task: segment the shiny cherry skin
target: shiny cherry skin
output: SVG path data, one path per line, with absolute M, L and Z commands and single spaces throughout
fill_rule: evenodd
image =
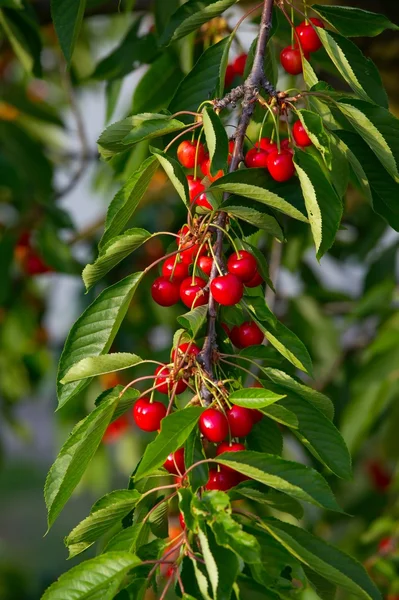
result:
M 183 513 L 180 512 L 179 515 L 179 522 L 182 529 L 183 531 L 186 527 L 184 516 Z
M 206 250 L 205 246 L 200 247 L 197 243 L 193 244 L 192 241 L 188 240 L 180 245 L 180 250 L 179 255 L 183 263 L 189 265 L 193 263 L 199 252 L 199 256 L 206 254 Z
M 240 349 L 244 348 L 241 344 L 239 337 L 239 326 L 233 326 L 229 334 L 230 339 L 234 346 Z
M 218 410 L 214 408 L 207 408 L 201 415 L 199 421 L 199 429 L 203 436 L 210 442 L 217 443 L 224 441 L 229 432 L 229 425 L 226 416 Z
M 204 160 L 205 156 L 205 150 L 203 144 L 199 143 L 199 145 L 197 141 L 192 142 L 188 140 L 184 140 L 186 141 L 181 142 L 177 150 L 177 156 L 178 160 L 183 167 L 190 169 L 195 167 L 196 161 L 197 157 L 197 164 L 200 164 Z
M 218 445 L 216 452 L 216 456 L 218 456 L 226 452 L 232 452 L 245 451 L 246 449 L 245 445 L 241 443 L 232 443 L 230 444 L 226 441 Z
M 258 286 L 262 284 L 264 280 L 263 279 L 259 272 L 257 271 L 251 280 L 247 282 L 245 282 L 245 286 L 251 288 L 257 287 Z
M 294 166 L 292 153 L 288 150 L 281 150 L 280 153 L 276 152 L 272 153 L 268 155 L 268 166 L 269 172 L 273 179 L 279 182 L 283 182 L 287 181 L 293 177 L 295 173 L 295 168 Z
M 236 75 L 236 73 L 232 64 L 228 64 L 226 69 L 225 80 L 225 88 L 230 88 L 233 82 Z
M 182 379 L 178 379 L 177 381 L 173 381 L 171 377 L 171 372 L 168 366 L 161 366 L 161 365 L 156 368 L 155 373 L 155 378 L 154 385 L 157 385 L 156 390 L 162 394 L 168 395 L 176 384 L 176 394 L 178 395 L 184 392 L 187 388 L 187 383 Z
M 160 427 L 162 419 L 166 416 L 167 408 L 160 402 L 152 402 L 147 398 L 140 398 L 135 404 L 133 411 L 133 417 L 136 424 L 140 429 L 149 432 L 157 431 Z
M 229 147 L 228 145 L 229 150 L 228 159 L 228 164 L 230 164 L 232 159 L 232 157 L 234 150 L 235 144 L 234 140 L 230 140 L 229 143 Z
M 296 26 L 296 31 L 299 37 L 300 43 L 303 50 L 306 53 L 316 52 L 318 50 L 322 47 L 322 43 L 316 31 L 312 25 L 308 22 L 304 21 L 297 28 Z M 315 18 L 311 18 L 310 20 L 314 26 L 323 28 L 324 30 L 325 26 L 324 23 L 319 19 Z
M 247 153 L 245 157 L 245 165 L 249 168 L 267 168 L 267 161 L 268 153 L 264 150 L 257 148 L 251 148 Z
M 211 283 L 210 288 L 213 298 L 220 304 L 226 306 L 231 306 L 237 304 L 242 298 L 244 289 L 242 281 L 235 275 L 228 273 L 228 274 L 216 277 Z
M 309 137 L 305 129 L 300 120 L 299 120 L 294 123 L 292 130 L 293 136 L 297 145 L 300 147 L 306 147 L 312 145 L 312 142 Z
M 240 483 L 240 475 L 232 470 L 222 470 L 218 471 L 214 469 L 209 469 L 209 477 L 208 481 L 205 486 L 205 490 L 213 490 L 226 491 L 234 487 Z
M 213 182 L 220 178 L 224 176 L 224 171 L 220 170 L 215 174 L 217 175 L 211 175 L 210 168 L 211 161 L 210 158 L 206 158 L 201 164 L 201 170 L 204 176 L 208 178 L 210 182 Z
M 243 53 L 236 58 L 233 63 L 233 67 L 234 71 L 237 75 L 242 76 L 244 75 L 245 68 L 248 56 L 246 55 L 248 54 Z
M 238 406 L 233 406 L 227 413 L 227 418 L 229 425 L 232 438 L 233 437 L 246 437 L 251 431 L 254 423 L 252 414 L 252 410 L 244 407 Z
M 252 409 L 252 415 L 253 423 L 255 424 L 262 420 L 264 415 L 263 414 L 260 410 L 254 409 Z
M 288 150 L 292 152 L 291 142 L 289 138 L 284 138 L 286 139 L 281 140 L 280 144 L 280 148 L 283 150 Z M 277 148 L 276 149 L 277 151 Z
M 198 261 L 198 265 L 203 272 L 207 275 L 210 276 L 213 264 L 213 258 L 210 256 L 201 256 Z
M 296 75 L 301 74 L 303 70 L 301 53 L 299 49 L 291 46 L 290 46 L 283 49 L 280 55 L 280 60 L 281 64 L 286 72 L 292 75 Z
M 164 277 L 158 277 L 153 283 L 151 289 L 151 294 L 154 301 L 161 306 L 167 307 L 171 306 L 175 304 L 179 301 L 180 297 L 180 293 L 179 282 L 175 281 L 171 281 Z
M 166 460 L 163 465 L 166 470 L 171 474 L 175 475 L 184 474 L 185 472 L 184 452 L 184 448 L 180 448 L 173 453 L 169 454 Z
M 206 189 L 199 178 L 194 179 L 194 176 L 190 175 L 188 176 L 187 177 L 187 181 L 189 189 L 189 192 L 190 202 L 194 202 L 195 199 Z
M 276 143 L 271 141 L 269 137 L 264 137 L 255 143 L 255 147 L 263 150 L 268 153 L 269 153 L 273 152 L 277 150 L 277 145 Z
M 189 273 L 189 269 L 187 264 L 182 261 L 179 261 L 177 256 L 171 256 L 165 260 L 162 266 L 162 276 L 167 279 L 173 282 L 179 282 L 188 277 Z
M 238 337 L 241 347 L 244 348 L 256 345 L 261 345 L 264 339 L 264 334 L 256 324 L 256 323 L 252 321 L 248 321 L 240 325 L 238 329 Z
M 203 289 L 206 285 L 206 283 L 201 277 L 195 276 L 197 277 L 189 277 L 182 281 L 180 288 L 180 297 L 182 301 L 188 308 L 192 309 L 196 307 L 201 306 L 208 303 L 209 297 L 209 292 L 204 292 Z
M 208 210 L 213 210 L 213 208 L 209 201 L 208 201 L 205 193 L 202 193 L 197 199 L 195 202 L 196 206 L 204 208 Z
M 245 283 L 251 280 L 255 275 L 257 271 L 257 262 L 254 256 L 249 252 L 245 250 L 240 250 L 237 255 L 236 251 L 228 258 L 227 263 L 227 268 L 230 273 L 238 277 L 241 281 Z
M 176 349 L 173 349 L 171 357 L 174 362 L 176 358 L 180 360 L 185 356 L 195 358 L 199 354 L 201 350 L 195 343 L 191 342 L 186 342 L 188 343 L 183 343 L 179 345 L 176 353 Z

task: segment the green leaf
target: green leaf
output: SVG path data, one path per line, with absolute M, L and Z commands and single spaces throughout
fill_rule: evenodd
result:
M 140 564 L 140 560 L 135 555 L 125 552 L 110 552 L 84 562 L 76 566 L 63 575 L 45 591 L 41 600 L 59 600 L 63 599 L 86 600 L 112 600 L 126 574 L 133 568 Z
M 337 193 L 340 198 L 344 198 L 347 190 L 350 179 L 350 168 L 346 152 L 343 151 L 342 144 L 340 144 L 338 138 L 330 133 L 329 136 L 331 147 L 331 182 Z M 333 174 L 339 174 L 338 177 Z
M 318 34 L 327 53 L 341 75 L 356 94 L 365 101 L 371 101 L 382 106 L 387 107 L 388 103 L 387 96 L 382 84 L 380 74 L 371 59 L 365 57 L 357 46 L 345 37 L 327 30 L 321 28 L 317 28 Z
M 148 523 L 144 523 L 141 521 L 120 531 L 109 540 L 104 549 L 103 553 L 114 551 L 124 551 L 133 553 L 144 544 L 147 543 L 150 530 Z
M 151 150 L 153 154 L 154 154 L 165 171 L 168 177 L 185 205 L 189 208 L 190 204 L 189 195 L 189 190 L 186 176 L 179 162 L 160 150 L 153 148 Z
M 210 187 L 211 190 L 217 188 L 229 193 L 249 198 L 261 203 L 303 222 L 307 222 L 307 218 L 292 202 L 291 196 L 293 192 L 291 185 L 284 185 L 276 186 L 272 179 L 264 169 L 243 169 L 231 173 L 215 181 Z M 277 193 L 281 188 L 281 193 Z
M 138 84 L 134 92 L 132 109 L 133 113 L 139 113 L 145 110 L 155 112 L 167 106 L 174 96 L 175 92 L 183 77 L 182 73 L 175 55 L 170 52 L 164 52 L 152 63 Z
M 237 246 L 241 249 L 245 249 L 250 252 L 254 255 L 257 261 L 258 266 L 258 270 L 260 274 L 269 287 L 273 289 L 273 285 L 270 279 L 268 263 L 265 256 L 263 252 L 253 245 L 244 240 L 238 240 Z
M 210 155 L 211 163 L 210 171 L 212 175 L 216 175 L 219 170 L 225 171 L 227 168 L 227 161 L 229 146 L 227 134 L 219 116 L 215 112 L 212 108 L 206 107 L 203 111 L 203 123 L 207 146 Z
M 186 440 L 184 451 L 184 460 L 186 469 L 198 462 L 207 459 L 204 450 L 201 438 L 199 428 L 194 428 Z M 208 464 L 204 463 L 193 469 L 188 474 L 188 478 L 193 492 L 196 492 L 198 489 L 206 484 L 209 478 L 209 471 Z
M 124 259 L 152 237 L 152 234 L 143 229 L 134 228 L 126 231 L 122 234 L 113 238 L 106 244 L 101 247 L 98 258 L 93 263 L 86 265 L 83 271 L 82 276 L 87 291 L 105 275 Z
M 217 592 L 219 577 L 217 565 L 214 557 L 209 546 L 208 538 L 202 529 L 199 529 L 198 534 L 198 538 L 201 548 L 202 555 L 205 562 L 205 565 L 207 570 L 213 593 L 213 597 L 217 600 Z
M 274 489 L 285 493 L 299 500 L 306 501 L 317 506 L 339 512 L 341 511 L 325 479 L 315 470 L 295 462 L 289 461 L 269 454 L 250 451 L 222 453 L 214 459 L 217 463 L 230 467 L 239 472 Z
M 247 388 L 235 391 L 229 396 L 229 402 L 239 406 L 254 409 L 258 409 L 266 407 L 285 397 L 284 395 L 280 395 L 263 388 Z
M 235 35 L 231 34 L 225 38 L 227 40 L 224 49 L 221 59 L 219 69 L 219 82 L 218 87 L 216 91 L 216 97 L 223 97 L 225 88 L 225 84 L 226 72 L 229 61 L 231 46 L 233 42 Z
M 143 360 L 136 355 L 128 353 L 113 353 L 105 355 L 84 358 L 72 366 L 60 382 L 61 384 L 65 384 L 83 379 L 117 371 L 129 368 L 141 362 Z
M 205 23 L 221 14 L 238 1 L 236 0 L 189 0 L 177 9 L 171 16 L 160 38 L 160 44 L 167 45 L 181 38 L 198 29 Z
M 303 109 L 296 112 L 309 137 L 314 145 L 320 152 L 328 168 L 331 168 L 331 157 L 330 140 L 324 128 L 321 116 L 310 110 Z
M 108 494 L 95 503 L 90 511 L 90 515 L 77 525 L 65 539 L 65 543 L 69 550 L 70 554 L 70 558 L 77 555 L 90 546 L 125 517 L 129 514 L 139 501 L 141 496 L 137 490 L 117 490 Z
M 97 449 L 108 426 L 111 421 L 118 403 L 119 390 L 115 389 L 106 393 L 101 403 L 84 419 L 77 424 L 66 441 L 47 475 L 44 492 L 48 515 L 48 528 L 50 528 L 75 489 Z
M 247 485 L 251 482 L 247 482 L 236 487 L 228 494 L 235 499 L 238 497 L 244 497 L 254 502 L 262 504 L 278 511 L 287 513 L 298 519 L 302 519 L 304 514 L 303 507 L 298 501 L 283 493 L 264 487 L 262 492 L 252 485 Z
M 177 89 L 175 95 L 170 104 L 169 109 L 173 114 L 181 110 L 196 111 L 202 102 L 206 99 L 213 98 L 218 87 L 220 78 L 220 66 L 225 47 L 228 43 L 229 38 L 226 38 L 215 44 L 209 47 L 200 57 L 194 67 L 183 80 Z
M 205 322 L 207 313 L 207 306 L 203 306 L 197 307 L 185 314 L 178 317 L 177 320 L 180 325 L 185 329 L 189 331 L 193 338 L 195 338 L 203 326 Z
M 296 148 L 294 163 L 300 182 L 306 205 L 309 220 L 317 252 L 317 258 L 321 258 L 332 245 L 334 241 L 342 217 L 343 209 L 342 201 L 327 178 L 320 165 L 314 157 L 309 154 Z
M 363 566 L 350 556 L 304 530 L 275 519 L 268 518 L 263 521 L 261 526 L 265 529 L 291 553 L 303 563 L 332 583 L 342 587 L 351 593 L 369 600 L 381 600 L 381 595 L 367 574 Z
M 165 461 L 168 455 L 174 452 L 183 445 L 193 429 L 196 425 L 200 416 L 204 409 L 200 407 L 187 407 L 169 415 L 162 420 L 161 425 L 161 430 L 156 439 L 147 446 L 143 457 L 135 475 L 135 480 L 137 481 L 143 478 L 162 465 Z
M 75 45 L 82 25 L 84 13 L 86 5 L 86 0 L 51 0 L 51 7 L 52 19 L 59 41 L 63 53 L 67 62 L 68 66 L 70 65 Z
M 271 454 L 280 455 L 282 454 L 283 446 L 283 436 L 276 422 L 265 416 L 254 425 L 250 433 L 247 437 L 247 446 L 249 450 Z
M 265 211 L 256 207 L 248 207 L 248 200 L 235 196 L 230 196 L 227 202 L 222 207 L 232 216 L 247 222 L 256 227 L 265 231 L 280 241 L 284 241 L 285 239 L 284 234 L 277 220 Z
M 7 8 L 0 8 L 0 25 L 12 48 L 23 67 L 27 72 L 37 77 L 42 77 L 40 57 L 42 48 L 39 25 L 32 15 L 31 11 L 26 10 L 26 6 L 24 10 L 18 11 Z
M 298 420 L 296 416 L 293 412 L 278 404 L 275 404 L 259 409 L 262 413 L 274 421 L 290 428 L 290 429 L 294 429 L 298 427 Z
M 72 366 L 85 358 L 106 354 L 109 350 L 126 313 L 132 298 L 141 280 L 143 273 L 137 273 L 127 277 L 121 281 L 104 290 L 98 297 L 84 312 L 78 319 L 71 329 L 67 339 L 60 359 L 57 378 L 58 408 L 63 406 L 89 383 L 90 378 L 83 381 L 68 383 L 62 386 L 61 381 Z
M 390 21 L 385 15 L 368 11 L 353 7 L 347 6 L 325 6 L 314 4 L 311 9 L 316 12 L 340 33 L 344 36 L 349 37 L 373 37 L 378 35 L 387 29 L 391 29 L 397 31 L 399 27 Z

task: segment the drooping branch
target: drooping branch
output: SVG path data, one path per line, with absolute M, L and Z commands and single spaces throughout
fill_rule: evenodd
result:
M 260 30 L 252 68 L 245 83 L 237 89 L 236 96 L 234 96 L 234 90 L 222 100 L 213 102 L 215 109 L 222 109 L 230 103 L 232 97 L 242 98 L 242 109 L 235 135 L 235 142 L 229 172 L 236 171 L 243 158 L 243 151 L 246 133 L 254 111 L 260 88 L 264 88 L 272 95 L 276 95 L 276 91 L 267 80 L 264 71 L 264 61 L 266 49 L 272 25 L 272 12 L 274 0 L 264 0 L 264 3 L 260 26 Z M 213 378 L 213 370 L 214 354 L 217 348 L 216 339 L 216 325 L 217 309 L 215 301 L 210 293 L 208 308 L 208 319 L 207 334 L 203 348 L 198 358 L 209 377 Z M 224 236 L 223 230 L 226 224 L 227 216 L 226 212 L 220 212 L 217 217 L 216 224 L 218 225 L 214 249 L 215 259 L 210 276 L 210 283 L 218 274 L 217 262 L 222 267 L 223 242 Z M 211 402 L 211 396 L 207 387 L 203 386 L 201 393 L 203 401 L 207 404 Z M 230 99 L 226 105 L 226 98 Z

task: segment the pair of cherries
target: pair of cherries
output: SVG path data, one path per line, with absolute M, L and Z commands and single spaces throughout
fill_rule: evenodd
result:
M 258 272 L 258 266 L 255 257 L 249 252 L 245 250 L 241 250 L 232 254 L 227 261 L 227 273 L 214 278 L 211 283 L 210 290 L 213 297 L 218 303 L 224 306 L 232 306 L 240 302 L 244 292 L 244 285 L 249 284 L 249 288 L 259 284 L 262 280 Z
M 311 19 L 304 21 L 295 28 L 297 41 L 298 40 L 305 56 L 308 60 L 310 53 L 319 50 L 322 44 L 314 27 L 326 28 L 324 24 L 319 18 L 311 18 Z M 280 55 L 280 62 L 286 72 L 292 75 L 297 75 L 302 73 L 303 69 L 301 51 L 297 44 L 286 47 L 283 49 Z
M 234 346 L 240 349 L 248 347 L 262 344 L 264 339 L 264 334 L 256 324 L 254 321 L 247 321 L 238 326 L 233 326 L 230 330 L 226 323 L 222 325 Z
M 253 425 L 261 419 L 263 414 L 256 410 L 234 405 L 225 414 L 215 408 L 209 408 L 202 413 L 199 420 L 199 429 L 203 436 L 209 441 L 215 443 L 223 442 L 230 434 L 233 437 L 245 437 L 251 432 Z
M 278 150 L 277 144 L 273 142 L 267 137 L 263 137 L 257 142 L 253 148 L 248 151 L 245 157 L 245 163 L 248 168 L 264 168 L 268 170 L 273 179 L 279 182 L 284 182 L 290 179 L 295 173 L 292 151 L 289 147 L 289 140 L 283 140 L 280 145 L 280 153 Z

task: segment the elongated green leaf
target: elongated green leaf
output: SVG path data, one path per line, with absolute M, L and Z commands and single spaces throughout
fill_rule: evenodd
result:
M 132 111 L 135 113 L 139 113 L 145 110 L 155 112 L 167 107 L 174 95 L 176 90 L 182 79 L 183 75 L 175 55 L 171 52 L 164 52 L 151 64 L 148 70 L 141 79 L 136 88 L 134 93 Z
M 303 518 L 304 511 L 302 505 L 295 499 L 283 493 L 262 486 L 262 491 L 255 487 L 254 486 L 254 482 L 247 482 L 236 487 L 229 492 L 229 496 L 233 499 L 241 497 L 247 498 L 252 501 L 258 503 L 263 504 L 273 509 L 290 514 L 291 515 L 298 519 Z M 259 485 L 257 482 L 255 485 Z
M 152 148 L 152 152 L 156 157 L 163 168 L 180 197 L 187 207 L 190 207 L 189 192 L 187 178 L 183 170 L 178 161 L 172 158 L 162 151 Z
M 185 329 L 191 333 L 192 337 L 196 337 L 199 332 L 205 323 L 207 311 L 207 306 L 201 306 L 195 308 L 189 312 L 182 315 L 177 318 L 178 323 Z
M 105 225 L 104 233 L 99 244 L 100 249 L 107 245 L 113 237 L 120 233 L 133 215 L 138 205 L 145 193 L 152 178 L 158 167 L 158 163 L 155 156 L 151 156 L 143 162 L 139 169 L 132 174 L 123 186 L 117 193 L 111 202 L 108 209 Z
M 298 427 L 298 420 L 296 416 L 293 412 L 282 406 L 278 404 L 272 404 L 272 405 L 259 409 L 262 413 L 274 421 L 290 428 L 290 429 L 294 429 Z
M 229 193 L 249 198 L 261 203 L 301 221 L 307 222 L 307 217 L 292 203 L 292 194 L 297 192 L 290 185 L 282 186 L 280 191 L 273 182 L 272 178 L 268 175 L 264 169 L 243 169 L 231 173 L 217 180 L 212 184 L 210 189 L 217 188 Z
M 329 581 L 343 588 L 356 595 L 369 600 L 381 600 L 381 595 L 369 577 L 363 566 L 350 556 L 304 530 L 268 517 L 261 525 L 292 554 L 311 569 L 318 573 Z
M 368 11 L 353 7 L 347 6 L 325 6 L 313 4 L 312 9 L 344 36 L 349 37 L 373 37 L 378 35 L 387 29 L 399 30 L 399 27 L 390 21 L 385 15 Z
M 111 390 L 105 394 L 102 402 L 84 419 L 77 424 L 66 441 L 48 474 L 46 480 L 44 493 L 48 514 L 48 527 L 50 528 L 75 489 L 97 449 L 108 425 L 111 421 L 118 403 L 119 390 Z
M 331 160 L 332 162 L 329 138 L 324 129 L 323 122 L 321 116 L 312 111 L 302 109 L 297 112 L 300 120 L 313 144 L 320 152 L 327 166 L 331 169 Z
M 226 78 L 226 73 L 227 67 L 229 63 L 230 50 L 235 36 L 232 34 L 225 38 L 227 40 L 224 49 L 221 59 L 219 69 L 219 81 L 218 86 L 216 92 L 216 96 L 221 98 L 224 94 Z
M 164 463 L 168 455 L 174 452 L 183 445 L 198 421 L 199 418 L 204 409 L 200 407 L 189 407 L 171 414 L 163 419 L 161 423 L 161 431 L 155 440 L 148 445 L 135 475 L 135 480 L 139 480 L 146 476 L 159 467 Z
M 254 409 L 263 408 L 271 405 L 285 397 L 284 395 L 280 395 L 263 388 L 248 388 L 235 391 L 229 396 L 229 401 L 236 405 Z
M 49 587 L 43 595 L 41 600 L 59 600 L 63 599 L 78 600 L 112 600 L 121 582 L 129 570 L 140 564 L 141 561 L 133 554 L 125 552 L 110 552 L 79 564 L 63 575 L 54 583 Z
M 205 459 L 206 457 L 200 434 L 199 429 L 195 428 L 190 434 L 187 439 L 184 448 L 184 460 L 186 469 L 187 469 L 194 464 Z M 204 463 L 189 472 L 188 477 L 193 492 L 196 492 L 200 487 L 205 485 L 209 478 L 209 473 L 208 464 Z
M 68 65 L 70 64 L 75 46 L 81 27 L 86 4 L 86 0 L 51 0 L 51 8 L 52 18 L 59 41 L 62 50 Z
M 283 450 L 283 437 L 279 427 L 275 421 L 265 416 L 254 425 L 250 433 L 247 437 L 247 448 L 254 451 L 277 455 L 281 455 Z
M 316 159 L 309 154 L 296 149 L 294 162 L 299 178 L 306 205 L 309 220 L 316 248 L 318 258 L 321 258 L 333 243 L 342 218 L 343 208 L 342 201 L 332 186 Z
M 215 113 L 213 109 L 206 107 L 203 112 L 203 122 L 206 141 L 210 156 L 211 162 L 211 167 L 210 169 L 211 175 L 216 175 L 219 170 L 225 171 L 227 168 L 227 159 L 229 147 L 227 134 L 224 126 L 221 121 L 219 116 Z
M 317 506 L 336 511 L 341 511 L 327 483 L 321 475 L 315 470 L 295 462 L 288 461 L 272 455 L 250 451 L 224 453 L 216 457 L 215 461 L 231 468 L 247 476 L 299 500 L 306 501 Z
M 27 72 L 38 77 L 42 76 L 40 57 L 42 47 L 41 42 L 39 26 L 36 20 L 32 16 L 31 12 L 27 10 L 16 11 L 11 8 L 0 8 L 0 25 L 12 48 L 23 67 Z
M 280 241 L 284 241 L 285 239 L 284 234 L 276 218 L 267 212 L 262 210 L 263 206 L 258 209 L 255 202 L 253 204 L 256 206 L 248 206 L 250 201 L 237 196 L 230 196 L 226 204 L 222 207 L 232 216 L 247 222 L 256 227 L 265 231 Z
M 115 353 L 104 355 L 84 358 L 70 368 L 60 383 L 65 384 L 83 379 L 121 370 L 131 367 L 141 362 L 143 360 L 136 355 L 128 353 Z
M 365 101 L 371 101 L 382 106 L 387 107 L 388 103 L 387 96 L 382 84 L 380 74 L 371 59 L 365 57 L 357 46 L 345 37 L 318 27 L 318 34 L 327 53 L 344 79 L 356 94 Z
M 133 553 L 144 544 L 147 542 L 150 531 L 149 523 L 141 521 L 136 523 L 120 531 L 109 540 L 104 549 L 104 553 L 114 551 L 124 551 Z
M 196 111 L 205 98 L 213 98 L 218 88 L 221 74 L 220 67 L 225 47 L 228 43 L 229 38 L 225 38 L 216 44 L 209 47 L 200 57 L 194 67 L 183 80 L 177 89 L 176 93 L 169 106 L 169 109 L 173 114 L 182 110 L 187 110 Z
M 89 383 L 90 379 L 68 383 L 63 386 L 60 382 L 72 366 L 85 358 L 102 355 L 107 353 L 123 320 L 131 300 L 144 273 L 136 273 L 126 278 L 103 291 L 93 303 L 86 309 L 73 326 L 65 343 L 59 364 L 57 380 L 58 404 L 59 409 L 63 406 Z
M 92 288 L 94 284 L 98 282 L 101 278 L 135 250 L 152 237 L 152 234 L 143 229 L 136 228 L 127 230 L 122 234 L 113 238 L 106 244 L 102 246 L 98 257 L 94 263 L 87 265 L 83 271 L 82 276 L 87 291 Z
M 236 0 L 189 0 L 184 4 L 178 8 L 176 12 L 172 14 L 162 34 L 160 41 L 161 45 L 166 45 L 181 38 L 198 29 L 206 22 L 218 16 L 238 1 Z

